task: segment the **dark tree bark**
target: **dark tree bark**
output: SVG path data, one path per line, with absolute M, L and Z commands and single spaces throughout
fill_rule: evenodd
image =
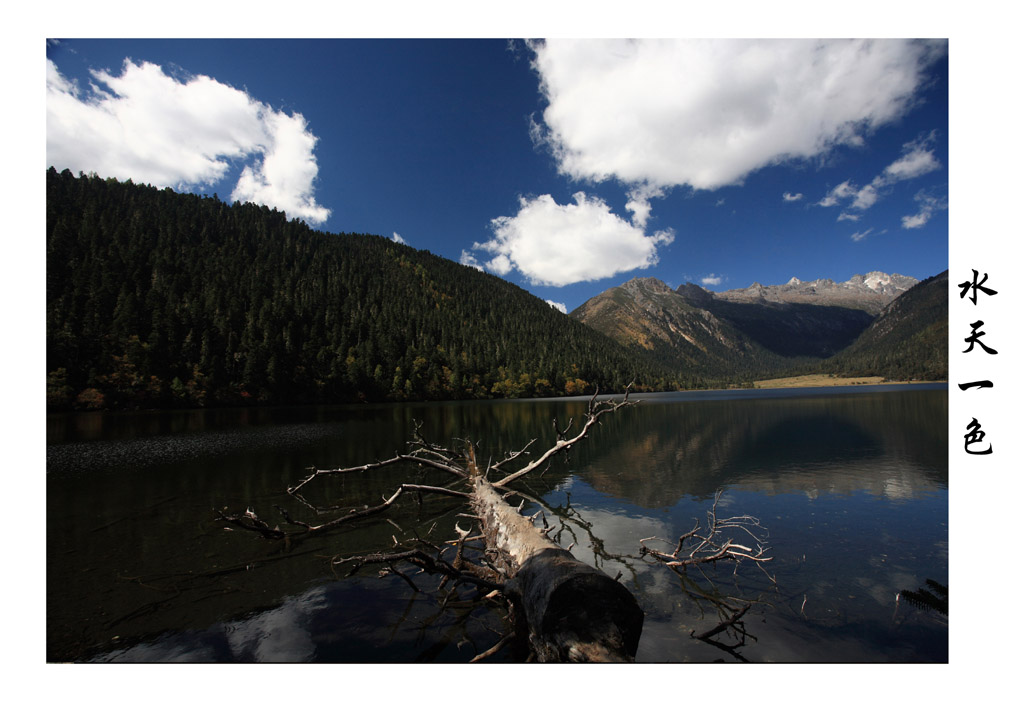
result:
M 578 560 L 569 552 L 547 539 L 529 521 L 506 503 L 486 479 L 478 475 L 473 478 L 473 509 L 481 520 L 483 533 L 490 547 L 500 553 L 507 577 L 503 590 L 520 613 L 528 633 L 530 647 L 538 661 L 631 661 L 635 656 L 645 616 L 630 591 L 603 572 Z

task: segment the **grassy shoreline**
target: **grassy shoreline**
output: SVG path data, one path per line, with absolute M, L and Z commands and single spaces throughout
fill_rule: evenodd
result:
M 784 388 L 845 386 L 854 385 L 907 384 L 915 384 L 927 381 L 899 381 L 887 380 L 881 376 L 855 377 L 838 377 L 825 374 L 812 374 L 799 376 L 755 381 L 753 384 L 755 388 Z

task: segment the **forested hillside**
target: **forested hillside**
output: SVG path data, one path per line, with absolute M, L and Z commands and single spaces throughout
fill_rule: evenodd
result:
M 948 271 L 922 281 L 889 304 L 855 342 L 822 364 L 822 371 L 844 376 L 866 376 L 879 375 L 894 380 L 948 380 Z
M 370 235 L 321 233 L 260 205 L 241 204 L 73 173 L 47 171 L 47 391 L 49 408 L 116 408 L 566 395 L 585 393 L 595 388 L 620 389 L 633 378 L 641 389 L 658 390 L 687 386 L 688 381 L 649 357 L 632 353 L 510 283 L 431 254 Z

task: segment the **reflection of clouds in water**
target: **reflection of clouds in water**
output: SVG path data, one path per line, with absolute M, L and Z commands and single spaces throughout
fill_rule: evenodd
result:
M 887 554 L 883 553 L 869 558 L 867 563 L 875 576 L 862 576 L 854 579 L 854 583 L 865 590 L 879 604 L 886 607 L 894 607 L 896 600 L 896 594 L 904 590 L 914 591 L 923 586 L 926 578 L 920 566 L 915 563 L 905 565 L 896 560 L 891 559 Z M 927 554 L 925 562 L 948 562 L 948 541 L 938 541 L 932 544 L 932 552 Z
M 315 660 L 317 647 L 310 630 L 311 620 L 328 605 L 325 587 L 316 587 L 297 597 L 287 597 L 277 607 L 254 615 L 239 622 L 220 624 L 204 632 L 184 632 L 165 639 L 140 644 L 101 657 L 94 661 L 127 662 L 204 662 L 224 660 L 266 662 L 302 662 Z
M 577 481 L 576 476 L 571 474 L 567 476 L 553 488 L 553 492 L 569 491 L 576 485 Z
M 258 662 L 291 662 L 310 661 L 315 657 L 316 646 L 311 636 L 308 624 L 311 617 L 315 612 L 326 607 L 326 599 L 323 588 L 317 587 L 298 597 L 285 599 L 279 607 L 256 615 L 240 623 L 232 625 L 226 632 L 229 646 L 237 659 L 251 659 Z
M 894 500 L 906 500 L 914 497 L 915 485 L 904 475 L 898 475 L 885 479 L 882 483 L 882 493 L 887 497 Z
M 859 577 L 854 580 L 855 584 L 866 590 L 869 596 L 879 605 L 885 607 L 894 607 L 896 603 L 896 594 L 904 589 L 914 590 L 920 585 L 920 580 L 911 572 L 903 568 L 898 568 L 883 574 L 880 580 L 864 577 Z
M 737 499 L 735 494 L 728 491 L 724 491 L 718 501 L 718 508 L 717 512 L 719 517 L 722 517 L 726 515 L 721 509 L 724 507 L 730 507 L 736 503 Z M 704 504 L 706 511 L 710 511 L 715 500 L 711 499 Z
M 631 515 L 618 511 L 579 508 L 575 511 L 582 520 L 593 525 L 589 535 L 576 524 L 569 523 L 580 542 L 571 552 L 582 561 L 598 567 L 614 578 L 621 573 L 624 581 L 631 579 L 633 575 L 626 563 L 633 565 L 635 571 L 650 571 L 657 580 L 656 588 L 668 585 L 670 572 L 662 567 L 652 568 L 648 564 L 632 559 L 627 559 L 623 562 L 611 559 L 605 560 L 598 558 L 597 562 L 591 552 L 591 536 L 601 541 L 603 546 L 603 553 L 612 556 L 626 555 L 635 556 L 639 554 L 640 542 L 643 538 L 653 537 L 673 539 L 665 522 L 655 518 Z M 567 533 L 562 536 L 561 544 L 566 547 L 573 541 Z
M 201 641 L 181 640 L 182 636 L 174 636 L 173 639 L 135 645 L 125 650 L 119 650 L 88 661 L 103 662 L 172 663 L 207 662 L 215 658 L 212 648 Z

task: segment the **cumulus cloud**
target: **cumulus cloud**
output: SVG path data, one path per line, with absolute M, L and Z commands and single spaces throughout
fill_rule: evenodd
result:
M 783 197 L 784 201 L 789 202 L 793 202 L 801 200 L 803 197 L 803 193 L 796 193 L 784 192 Z
M 722 277 L 719 275 L 712 274 L 705 277 L 701 280 L 702 285 L 707 286 L 716 286 L 722 284 Z
M 481 272 L 485 272 L 483 267 L 474 255 L 468 251 L 462 250 L 460 258 L 460 264 L 477 269 Z
M 663 189 L 646 185 L 642 185 L 633 188 L 629 193 L 629 199 L 625 207 L 631 213 L 634 226 L 641 229 L 645 229 L 651 210 L 650 199 L 664 196 Z
M 708 190 L 741 183 L 753 171 L 775 164 L 819 158 L 841 145 L 860 145 L 872 130 L 899 118 L 911 107 L 928 67 L 947 50 L 944 41 L 864 40 L 725 40 L 556 40 L 527 42 L 546 106 L 541 116 L 530 116 L 532 142 L 552 153 L 560 173 L 585 184 L 616 181 L 627 188 L 629 221 L 612 213 L 602 200 L 577 193 L 575 204 L 558 205 L 549 194 L 521 201 L 518 215 L 493 219 L 494 238 L 473 248 L 490 254 L 486 269 L 503 276 L 517 269 L 535 284 L 556 285 L 599 279 L 656 263 L 657 246 L 672 242 L 672 230 L 645 233 L 652 214 L 651 200 L 679 186 Z M 858 205 L 869 207 L 875 192 L 864 188 Z M 786 193 L 787 202 L 802 197 Z
M 838 216 L 837 221 L 859 221 L 860 215 L 848 213 L 849 212 L 843 212 Z
M 547 304 L 556 309 L 560 311 L 564 314 L 568 314 L 567 306 L 563 303 L 557 302 L 550 300 L 545 300 Z
M 603 200 L 578 191 L 570 204 L 557 204 L 549 194 L 531 198 L 520 198 L 519 211 L 515 216 L 503 216 L 492 220 L 493 237 L 486 242 L 474 244 L 473 249 L 492 256 L 485 264 L 487 269 L 500 276 L 517 269 L 534 285 L 560 286 L 585 281 L 603 279 L 624 271 L 647 267 L 657 262 L 657 247 L 671 243 L 675 234 L 669 229 L 647 235 L 643 229 L 614 214 Z M 463 252 L 463 262 L 476 258 Z
M 396 232 L 393 232 L 392 237 L 392 241 L 405 245 L 408 245 L 407 241 L 400 235 Z
M 614 179 L 629 185 L 644 184 L 660 188 L 684 185 L 707 190 L 741 182 L 749 173 L 772 164 L 819 157 L 839 145 L 860 145 L 871 130 L 898 118 L 909 109 L 927 68 L 945 52 L 945 42 L 894 40 L 710 40 L 668 41 L 638 40 L 596 41 L 550 40 L 530 43 L 546 104 L 542 125 L 534 123 L 534 137 L 549 146 L 561 172 L 575 179 L 596 182 Z
M 919 205 L 919 211 L 915 214 L 902 217 L 902 224 L 903 228 L 911 229 L 923 227 L 937 211 L 948 209 L 948 204 L 944 198 L 940 199 L 921 191 L 916 194 L 914 199 Z
M 313 152 L 317 140 L 301 114 L 285 114 L 253 99 L 247 93 L 200 74 L 181 81 L 165 73 L 160 66 L 146 62 L 137 64 L 126 59 L 119 75 L 94 69 L 88 91 L 66 79 L 52 61 L 47 60 L 47 162 L 51 166 L 179 189 L 214 185 L 226 176 L 233 162 L 245 163 L 231 197 L 273 207 L 315 225 L 323 223 L 331 212 L 315 202 L 314 183 L 319 169 Z

